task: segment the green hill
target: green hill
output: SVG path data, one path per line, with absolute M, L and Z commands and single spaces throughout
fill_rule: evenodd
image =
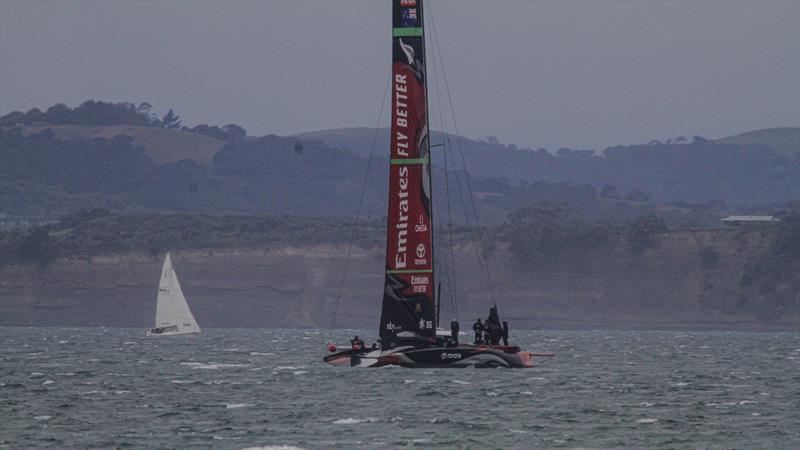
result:
M 758 145 L 762 145 L 776 152 L 793 159 L 800 155 L 800 128 L 788 127 L 782 127 L 757 130 L 743 133 L 719 139 L 715 142 L 722 144 L 729 144 L 746 147 Z
M 56 137 L 63 139 L 95 139 L 99 138 L 110 139 L 116 136 L 126 136 L 133 139 L 133 143 L 144 147 L 146 153 L 159 165 L 163 164 L 174 163 L 181 160 L 192 160 L 204 166 L 211 166 L 213 157 L 227 142 L 209 136 L 176 129 L 166 129 L 149 126 L 125 125 L 101 126 L 73 125 L 59 125 L 41 124 L 24 127 L 22 131 L 24 135 L 32 135 L 47 129 L 51 130 Z

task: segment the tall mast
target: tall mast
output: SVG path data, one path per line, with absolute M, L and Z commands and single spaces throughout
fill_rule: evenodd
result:
M 392 98 L 389 190 L 385 286 L 383 297 L 380 330 L 381 342 L 384 349 L 400 345 L 401 341 L 413 340 L 434 342 L 435 338 L 435 285 L 434 280 L 430 160 L 425 63 L 423 4 L 422 0 L 392 0 Z

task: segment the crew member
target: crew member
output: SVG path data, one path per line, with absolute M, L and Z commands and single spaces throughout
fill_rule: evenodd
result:
M 450 324 L 451 330 L 451 335 L 450 339 L 452 347 L 453 346 L 458 346 L 458 342 L 459 324 L 457 320 L 453 319 Z
M 502 321 L 502 336 L 503 342 L 505 346 L 508 346 L 509 331 L 508 322 L 506 321 Z
M 476 322 L 472 327 L 474 331 L 475 335 L 475 339 L 474 343 L 475 345 L 479 345 L 483 343 L 483 337 L 484 327 L 482 322 L 480 318 L 478 318 Z
M 357 352 L 359 351 L 363 351 L 364 349 L 364 343 L 357 334 L 352 340 L 351 338 L 351 346 L 352 350 Z
M 491 306 L 489 317 L 486 322 L 487 337 L 486 342 L 494 345 L 498 345 L 501 339 L 502 331 L 498 313 L 496 306 Z

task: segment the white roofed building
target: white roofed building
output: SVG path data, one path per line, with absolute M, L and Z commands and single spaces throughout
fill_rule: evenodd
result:
M 771 224 L 779 222 L 781 220 L 773 216 L 749 215 L 732 215 L 722 219 L 722 222 L 730 226 L 753 225 Z

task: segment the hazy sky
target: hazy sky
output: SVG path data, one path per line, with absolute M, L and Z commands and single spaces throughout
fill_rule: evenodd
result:
M 713 138 L 764 127 L 800 126 L 800 3 L 796 1 L 615 1 L 470 1 L 440 0 L 427 2 L 435 24 L 461 133 L 474 138 L 491 134 L 522 146 L 592 148 L 698 134 Z M 286 134 L 331 128 L 375 125 L 390 65 L 390 3 L 382 1 L 90 2 L 0 1 L 0 113 L 47 107 L 59 101 L 74 106 L 87 99 L 151 103 L 157 113 L 174 107 L 186 125 L 239 123 L 251 134 Z M 438 112 L 432 111 L 432 127 L 438 128 Z M 437 107 L 435 93 L 431 93 L 432 107 Z

